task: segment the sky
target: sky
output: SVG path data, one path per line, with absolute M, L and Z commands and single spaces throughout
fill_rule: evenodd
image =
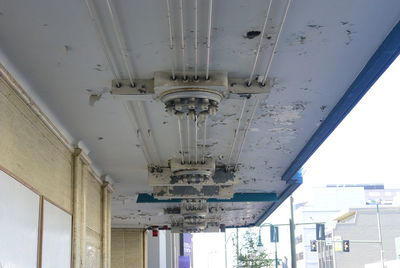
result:
M 296 203 L 307 201 L 313 187 L 320 187 L 328 184 L 371 183 L 384 183 L 385 188 L 400 188 L 400 174 L 398 170 L 400 165 L 400 56 L 395 61 L 378 80 L 356 106 L 327 139 L 306 163 L 303 167 L 303 185 L 299 187 L 293 195 Z M 195 267 L 210 268 L 224 267 L 224 234 L 194 234 L 194 253 Z M 288 202 L 284 202 L 267 221 L 274 223 L 286 223 L 290 213 Z M 232 262 L 233 258 L 232 253 L 232 241 L 228 238 L 228 263 Z M 268 251 L 272 254 L 271 245 L 265 243 Z M 228 230 L 227 237 L 231 234 Z

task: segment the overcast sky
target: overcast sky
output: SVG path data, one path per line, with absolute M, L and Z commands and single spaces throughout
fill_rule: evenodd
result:
M 312 188 L 328 184 L 361 183 L 384 183 L 386 188 L 400 188 L 400 175 L 399 170 L 400 162 L 400 56 L 373 86 L 358 104 L 314 154 L 303 167 L 303 185 L 294 193 L 295 203 L 308 200 Z M 196 234 L 194 238 L 194 248 L 195 268 L 202 267 L 224 267 L 224 247 L 223 234 Z M 277 223 L 287 222 L 289 215 L 288 201 L 268 219 L 268 222 Z M 232 262 L 232 242 L 228 241 L 228 263 Z M 231 232 L 227 232 L 228 237 Z

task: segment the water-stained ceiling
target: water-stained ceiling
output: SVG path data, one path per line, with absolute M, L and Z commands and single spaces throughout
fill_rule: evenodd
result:
M 89 156 L 102 175 L 108 175 L 113 181 L 112 222 L 115 227 L 138 227 L 178 225 L 183 212 L 193 206 L 200 211 L 205 207 L 210 222 L 232 227 L 252 224 L 273 210 L 275 202 L 280 202 L 302 182 L 298 176 L 282 179 L 284 173 L 320 126 L 397 23 L 400 15 L 400 2 L 396 0 L 377 1 L 373 0 L 337 1 L 305 0 L 229 0 L 148 0 L 144 1 L 100 0 L 63 1 L 59 0 L 21 1 L 4 0 L 0 5 L 0 46 L 3 64 L 36 96 L 71 137 L 71 142 L 84 144 L 90 151 Z M 181 174 L 198 168 L 196 178 L 201 178 L 201 183 L 194 181 L 178 184 L 172 166 L 175 160 L 187 167 L 179 167 Z M 187 93 L 189 88 L 194 95 L 179 95 L 180 102 L 185 100 L 183 114 L 177 100 L 161 101 L 172 90 Z M 176 198 L 195 199 L 194 204 L 181 204 Z M 154 182 L 150 177 L 161 172 L 164 180 Z M 212 169 L 212 176 L 204 175 L 205 169 Z M 221 184 L 221 178 L 232 181 Z M 196 108 L 189 108 L 193 100 Z M 189 111 L 195 111 L 190 120 Z M 218 102 L 211 99 L 217 95 Z

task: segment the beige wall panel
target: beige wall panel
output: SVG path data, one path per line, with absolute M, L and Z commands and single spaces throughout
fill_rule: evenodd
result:
M 144 268 L 144 252 L 143 230 L 133 229 L 112 229 L 111 246 L 111 267 L 114 268 Z
M 111 236 L 111 268 L 123 268 L 125 267 L 124 263 L 125 261 L 124 256 L 125 258 L 124 241 L 124 233 L 125 232 L 114 229 L 112 229 Z
M 87 228 L 86 233 L 86 247 L 85 251 L 86 251 L 85 255 L 86 261 L 86 268 L 98 268 L 102 267 L 101 264 L 101 235 L 98 233 L 94 231 L 89 228 Z
M 72 162 L 71 153 L 67 147 L 59 140 L 19 97 L 15 92 L 11 89 L 0 78 L 0 147 L 2 151 L 0 155 L 0 166 L 4 167 L 22 179 L 28 184 L 34 188 L 41 194 L 67 211 L 72 213 Z
M 87 227 L 98 233 L 102 232 L 102 221 L 101 217 L 102 215 L 102 200 L 101 185 L 90 172 L 85 172 L 86 176 L 86 180 L 87 186 L 86 190 L 87 192 L 86 208 L 87 218 Z

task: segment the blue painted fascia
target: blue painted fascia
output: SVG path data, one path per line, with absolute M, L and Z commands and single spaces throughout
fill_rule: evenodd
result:
M 261 224 L 279 207 L 303 182 L 302 172 L 298 171 L 292 178 L 291 180 L 287 182 L 288 186 L 280 196 L 279 195 L 278 201 L 272 204 L 257 220 L 253 226 L 255 225 L 257 226 Z
M 282 176 L 282 180 L 288 181 L 289 185 L 283 193 L 279 196 L 278 201 L 271 205 L 261 217 L 253 224 L 244 227 L 250 227 L 255 225 L 259 225 L 267 218 L 282 204 L 284 200 L 292 194 L 301 184 L 297 181 L 296 177 L 301 176 L 299 171 L 304 164 L 334 130 L 347 115 L 355 106 L 379 78 L 398 56 L 400 53 L 400 21 L 392 30 L 371 58 L 343 96 L 332 110 L 327 117 L 300 152 Z
M 337 104 L 300 152 L 283 175 L 283 179 L 287 180 L 293 177 L 296 173 L 319 147 L 354 107 L 397 57 L 400 52 L 400 21 L 393 29 L 365 66 L 346 92 Z

